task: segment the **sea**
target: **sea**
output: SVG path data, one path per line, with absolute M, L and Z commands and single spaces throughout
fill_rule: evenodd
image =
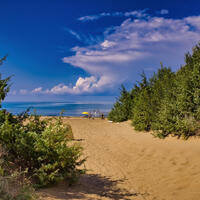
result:
M 67 102 L 2 102 L 2 108 L 0 109 L 5 109 L 9 112 L 14 113 L 12 114 L 16 115 L 20 114 L 28 109 L 30 109 L 30 114 L 36 113 L 36 114 L 44 116 L 58 116 L 62 113 L 63 116 L 82 116 L 82 112 L 102 113 L 106 116 L 107 116 L 111 109 L 113 105 L 112 103 L 87 103 Z

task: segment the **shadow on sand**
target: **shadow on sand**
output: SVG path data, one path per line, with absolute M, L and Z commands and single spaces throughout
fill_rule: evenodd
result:
M 123 199 L 124 200 L 128 200 L 133 199 L 133 197 L 138 195 L 140 194 L 135 193 L 131 193 L 125 189 L 117 188 L 117 184 L 121 183 L 125 180 L 116 180 L 114 181 L 109 179 L 109 178 L 94 174 L 84 174 L 86 175 L 82 175 L 78 184 L 74 186 L 68 187 L 67 183 L 62 183 L 58 185 L 44 189 L 40 190 L 38 194 L 42 194 L 42 197 L 50 197 L 54 199 L 59 199 L 63 200 L 68 199 L 88 199 L 86 200 L 95 199 L 100 199 L 105 198 L 117 200 Z

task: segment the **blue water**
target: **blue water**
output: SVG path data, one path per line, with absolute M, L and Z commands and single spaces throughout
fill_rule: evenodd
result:
M 31 108 L 31 110 L 32 114 L 35 110 L 38 115 L 51 116 L 56 116 L 60 115 L 61 111 L 64 110 L 63 116 L 81 116 L 81 113 L 86 111 L 87 112 L 91 112 L 95 110 L 97 110 L 101 112 L 106 116 L 111 109 L 113 105 L 109 103 L 105 104 L 85 104 L 77 103 L 57 102 L 3 102 L 2 105 L 2 109 L 5 109 L 10 112 L 16 115 L 21 113 L 27 109 L 27 108 Z

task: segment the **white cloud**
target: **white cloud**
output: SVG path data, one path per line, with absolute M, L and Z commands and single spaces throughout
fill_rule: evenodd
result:
M 111 16 L 111 13 L 106 13 L 105 12 L 95 15 L 84 16 L 77 19 L 80 21 L 84 21 L 82 22 L 86 21 L 90 21 L 97 20 L 103 17 L 110 16 Z
M 185 20 L 188 24 L 189 25 L 193 26 L 193 27 L 198 29 L 199 31 L 200 29 L 200 16 L 193 16 L 185 18 Z
M 156 69 L 159 65 L 160 61 L 169 66 L 169 65 L 176 68 L 183 63 L 185 53 L 193 47 L 200 39 L 199 23 L 200 17 L 198 16 L 194 16 L 181 19 L 169 19 L 161 17 L 149 17 L 145 19 L 134 19 L 136 20 L 129 19 L 125 20 L 121 25 L 113 28 L 113 33 L 105 35 L 104 41 L 94 45 L 90 45 L 86 47 L 76 47 L 72 49 L 75 53 L 75 55 L 63 58 L 64 62 L 83 69 L 92 75 L 101 79 L 101 77 L 107 78 L 106 85 L 102 83 L 102 87 L 111 87 L 123 82 L 123 81 L 128 80 L 134 82 L 133 77 L 138 68 L 144 69 L 154 65 Z M 94 88 L 92 86 L 87 90 Z
M 108 83 L 109 83 L 108 77 L 104 76 L 102 76 L 99 80 L 98 78 L 94 76 L 90 76 L 85 78 L 79 77 L 76 83 L 73 87 L 70 87 L 64 84 L 59 84 L 50 89 L 45 90 L 44 91 L 42 87 L 36 88 L 33 91 L 32 89 L 32 93 L 39 94 L 78 94 L 88 93 L 99 92 L 103 91 L 104 87 Z
M 135 82 L 135 77 L 144 70 L 155 69 L 159 67 L 161 60 L 166 65 L 175 69 L 184 63 L 184 54 L 190 50 L 200 39 L 200 16 L 191 16 L 180 19 L 172 19 L 161 17 L 152 17 L 148 16 L 148 18 L 132 19 L 127 19 L 118 26 L 112 28 L 112 33 L 105 29 L 105 33 L 101 33 L 104 38 L 104 42 L 100 41 L 94 44 L 83 47 L 75 46 L 77 47 L 71 48 L 75 55 L 62 58 L 64 63 L 68 63 L 76 67 L 78 67 L 90 74 L 90 77 L 79 77 L 74 86 L 69 86 L 64 84 L 60 84 L 48 90 L 43 90 L 40 88 L 36 88 L 37 93 L 54 94 L 63 94 L 67 93 L 72 94 L 77 94 L 101 92 L 115 88 L 125 81 Z
M 41 87 L 39 87 L 34 89 L 30 92 L 35 93 L 42 93 L 42 89 L 44 88 Z
M 168 14 L 170 12 L 166 9 L 163 9 L 158 12 L 158 13 L 162 15 Z
M 143 9 L 145 10 L 137 10 L 129 12 L 126 12 L 125 11 L 124 16 L 128 17 L 133 16 L 139 18 L 146 17 L 149 15 L 146 13 L 147 9 Z
M 107 40 L 105 40 L 105 41 L 101 43 L 101 46 L 104 48 L 108 48 L 114 46 L 116 44 L 113 42 L 111 42 Z
M 85 78 L 79 77 L 79 78 L 76 83 L 75 86 L 71 87 L 67 86 L 68 85 L 60 84 L 55 86 L 51 89 L 50 90 L 46 90 L 45 93 L 56 94 L 62 94 L 66 93 L 75 94 L 85 93 L 92 92 L 95 88 L 95 86 L 98 87 L 98 82 L 96 77 L 92 76 L 91 77 L 87 77 Z
M 96 20 L 102 17 L 101 15 L 92 15 L 88 16 L 84 16 L 77 19 L 80 21 L 91 21 Z

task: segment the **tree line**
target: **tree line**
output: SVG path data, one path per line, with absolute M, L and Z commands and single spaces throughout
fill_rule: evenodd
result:
M 170 135 L 186 138 L 190 136 L 199 134 L 200 121 L 200 43 L 193 48 L 192 53 L 187 53 L 185 56 L 185 64 L 182 66 L 175 72 L 172 71 L 170 67 L 166 67 L 161 64 L 161 67 L 148 79 L 144 73 L 141 76 L 141 81 L 134 85 L 131 91 L 127 91 L 123 85 L 121 89 L 120 96 L 117 100 L 108 116 L 109 119 L 115 122 L 120 122 L 128 120 L 131 120 L 136 130 L 143 131 L 153 131 L 156 136 L 163 138 Z

